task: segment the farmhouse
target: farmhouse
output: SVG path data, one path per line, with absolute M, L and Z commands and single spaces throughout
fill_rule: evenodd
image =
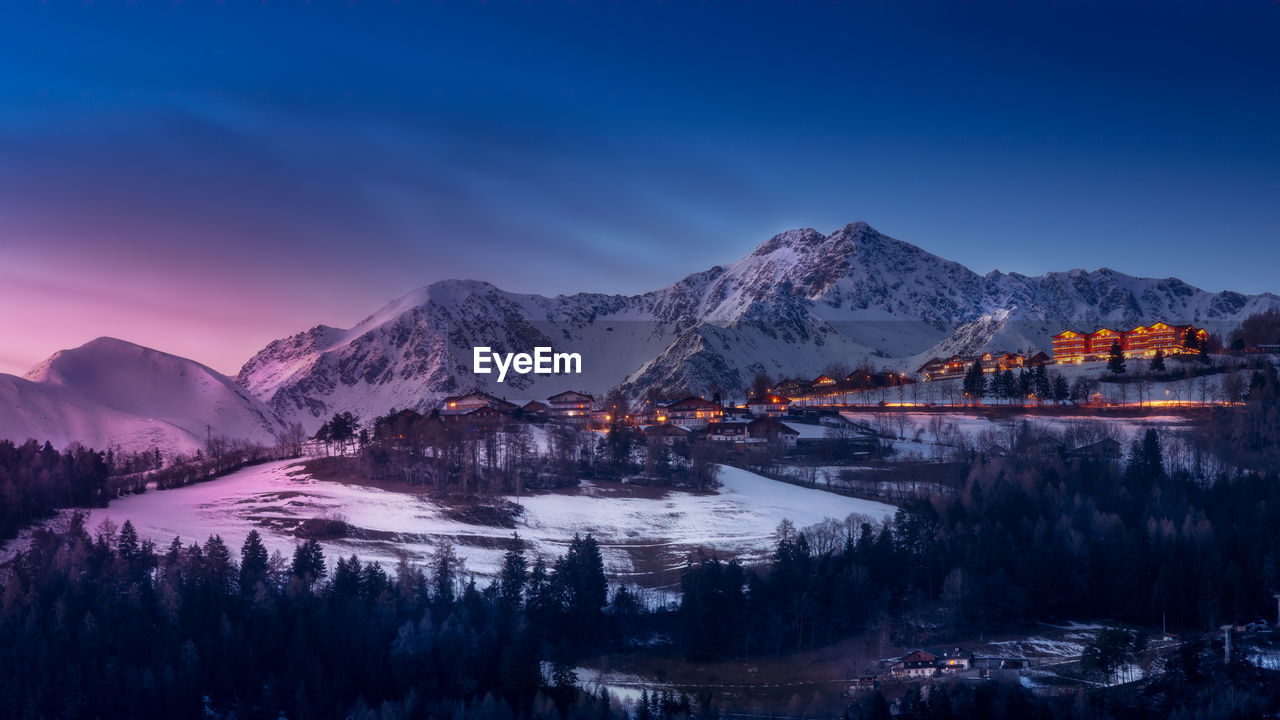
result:
M 891 666 L 891 672 L 894 677 L 904 679 L 933 677 L 936 673 L 938 668 L 938 656 L 923 650 L 916 650 L 906 655 Z

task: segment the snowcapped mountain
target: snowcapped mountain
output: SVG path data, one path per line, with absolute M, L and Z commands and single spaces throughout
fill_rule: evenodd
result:
M 31 436 L 61 446 L 77 441 L 91 447 L 133 450 L 158 447 L 167 452 L 191 452 L 204 446 L 208 432 L 229 438 L 271 443 L 283 424 L 268 408 L 228 377 L 194 361 L 111 338 L 100 338 L 74 349 L 60 351 L 27 372 L 23 378 L 0 374 L 0 437 L 20 442 Z
M 1250 313 L 1280 305 L 1280 296 L 1206 292 L 1175 279 L 1140 279 L 1106 269 L 1045 274 L 1039 277 L 994 272 L 984 276 L 858 222 L 826 235 L 812 229 L 791 230 L 769 239 L 736 264 L 695 273 L 667 288 L 636 296 L 589 294 L 547 297 L 509 293 L 481 281 L 445 281 L 425 287 L 391 303 L 347 331 L 323 326 L 272 343 L 246 363 L 236 380 L 286 420 L 300 420 L 309 430 L 334 411 L 351 410 L 369 418 L 397 406 L 429 409 L 443 396 L 480 388 L 515 401 L 543 397 L 568 388 L 600 393 L 619 386 L 635 399 L 651 391 L 719 391 L 738 398 L 755 373 L 814 375 L 832 359 L 852 364 L 864 358 L 903 370 L 922 357 L 991 348 L 1050 349 L 1049 337 L 1066 327 L 1124 326 L 1156 321 L 1195 322 L 1223 332 Z M 508 376 L 506 384 L 472 372 L 472 346 L 486 345 L 500 352 L 530 351 L 536 344 L 582 354 L 582 376 Z

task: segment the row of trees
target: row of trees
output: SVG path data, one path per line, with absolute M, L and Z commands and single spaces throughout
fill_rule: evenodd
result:
M 102 454 L 75 444 L 60 453 L 48 441 L 42 445 L 33 439 L 19 445 L 9 440 L 0 440 L 0 539 L 12 538 L 22 528 L 53 513 L 58 508 L 73 506 L 102 507 L 115 493 L 109 481 L 110 467 Z
M 37 532 L 29 550 L 17 558 L 0 591 L 0 715 L 9 718 L 185 717 L 292 718 L 510 718 L 517 714 L 545 717 L 618 717 L 608 700 L 579 692 L 571 663 L 584 652 L 621 646 L 643 610 L 632 594 L 622 589 L 609 601 L 599 548 L 592 537 L 575 537 L 553 564 L 529 560 L 517 538 L 507 553 L 500 578 L 483 588 L 467 576 L 451 545 L 440 546 L 426 571 L 403 560 L 393 573 L 352 556 L 328 567 L 322 546 L 311 540 L 297 546 L 291 559 L 267 551 L 256 531 L 250 533 L 236 557 L 220 537 L 158 548 L 140 539 L 130 523 L 88 532 L 78 514 L 67 533 Z
M 1089 395 L 1079 398 L 1080 394 L 1088 392 L 1087 388 L 1082 388 L 1079 394 L 1074 392 L 1063 376 L 1055 371 L 1048 371 L 1043 364 L 1030 369 L 1021 369 L 1016 376 L 1011 368 L 992 373 L 990 380 L 980 361 L 974 363 L 968 370 L 962 382 L 963 394 L 974 403 L 987 396 L 1010 403 L 1016 401 L 1023 406 L 1029 398 L 1041 403 L 1051 400 L 1059 405 L 1069 400 L 1086 401 Z
M 678 485 L 704 489 L 714 486 L 717 455 L 704 444 L 668 443 L 661 438 L 647 437 L 640 429 L 620 421 L 613 423 L 603 435 L 565 424 L 550 424 L 537 428 L 525 422 L 504 419 L 483 424 L 422 414 L 412 410 L 394 411 L 374 419 L 371 428 L 351 430 L 353 424 L 339 415 L 326 424 L 328 439 L 339 447 L 347 465 L 366 478 L 434 487 L 438 491 L 489 494 L 519 494 L 529 489 L 573 486 L 584 478 L 610 479 L 635 478 L 661 485 Z M 333 427 L 343 430 L 334 441 Z

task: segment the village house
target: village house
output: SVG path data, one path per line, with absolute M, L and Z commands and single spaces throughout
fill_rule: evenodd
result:
M 725 442 L 739 444 L 748 442 L 747 422 L 712 422 L 707 425 L 706 432 L 706 440 L 714 442 Z
M 895 678 L 902 679 L 918 679 L 931 678 L 937 673 L 939 656 L 923 650 L 917 650 L 907 654 L 891 666 L 890 671 Z
M 788 449 L 794 449 L 797 445 L 797 440 L 800 432 L 773 417 L 760 417 L 747 424 L 747 433 L 749 437 L 756 441 L 778 446 Z
M 490 432 L 500 430 L 509 420 L 508 415 L 490 406 L 483 406 L 473 408 L 465 413 L 441 414 L 441 420 L 450 426 L 458 428 L 465 432 Z
M 793 399 L 808 396 L 812 388 L 810 382 L 796 379 L 788 379 L 778 383 L 774 390 L 781 397 Z
M 973 657 L 971 653 L 966 652 L 960 648 L 956 647 L 940 651 L 936 650 L 932 651 L 938 657 L 937 664 L 938 670 L 945 674 L 961 672 L 968 670 L 972 667 Z
M 723 408 L 703 398 L 695 396 L 690 396 L 663 406 L 659 416 L 660 421 L 691 428 L 702 427 L 711 422 L 720 421 L 723 417 Z
M 550 420 L 557 422 L 578 425 L 585 425 L 591 421 L 591 410 L 593 397 L 589 394 L 573 391 L 565 391 L 549 397 L 547 401 L 550 408 Z
M 966 672 L 974 667 L 974 656 L 958 647 L 943 649 L 918 649 L 910 652 L 891 666 L 890 672 L 897 679 L 926 679 L 941 674 L 953 674 Z
M 916 374 L 921 377 L 922 381 L 928 382 L 941 377 L 945 374 L 946 362 L 936 357 L 932 357 L 916 370 Z
M 687 428 L 669 423 L 648 426 L 644 431 L 646 438 L 670 446 L 675 446 L 687 442 L 690 436 L 691 431 Z
M 521 407 L 521 416 L 526 420 L 536 422 L 541 422 L 549 419 L 551 410 L 550 406 L 537 400 L 532 400 Z
M 475 392 L 463 395 L 446 397 L 442 402 L 440 413 L 441 417 L 465 415 L 479 408 L 489 408 L 503 414 L 510 414 L 518 408 L 515 404 L 484 392 Z
M 1053 358 L 1043 351 L 1039 351 L 1026 360 L 1026 366 L 1031 367 L 1037 367 L 1047 365 L 1053 363 Z
M 927 361 L 916 370 L 915 374 L 925 381 L 963 377 L 976 362 L 980 365 L 984 373 L 992 374 L 1009 370 L 1034 367 L 1052 362 L 1052 358 L 1041 350 L 1029 357 L 1021 353 L 994 351 L 984 353 L 975 357 L 953 355 L 944 360 L 935 357 Z
M 759 416 L 769 416 L 776 417 L 784 415 L 790 402 L 788 398 L 771 393 L 759 398 L 750 400 L 747 405 L 747 409 L 753 414 Z

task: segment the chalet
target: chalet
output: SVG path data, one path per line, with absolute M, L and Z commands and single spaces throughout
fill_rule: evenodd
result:
M 581 425 L 589 423 L 591 419 L 591 406 L 594 398 L 589 394 L 573 391 L 566 391 L 549 397 L 547 402 L 550 408 L 550 417 L 553 421 L 570 424 Z
M 721 420 L 723 416 L 723 408 L 703 398 L 695 396 L 690 396 L 666 405 L 659 416 L 661 420 L 686 427 L 701 427 L 709 423 Z
M 810 385 L 816 388 L 821 388 L 834 385 L 838 382 L 835 379 L 823 374 L 812 380 Z
M 706 434 L 707 440 L 717 442 L 746 443 L 748 439 L 747 429 L 749 423 L 741 422 L 712 422 L 707 425 Z
M 769 444 L 778 445 L 790 449 L 796 447 L 800 432 L 773 417 L 760 417 L 747 424 L 747 434 L 755 440 Z
M 937 673 L 939 656 L 923 650 L 916 650 L 906 655 L 892 665 L 890 670 L 893 676 L 900 679 L 921 678 L 931 678 Z
M 1041 352 L 1029 357 L 1019 353 L 995 351 L 984 353 L 975 357 L 969 357 L 954 355 L 944 359 L 932 358 L 915 371 L 926 382 L 933 380 L 964 376 L 976 362 L 980 365 L 984 373 L 993 374 L 998 372 L 1048 363 L 1053 360 L 1046 354 Z M 890 381 L 890 385 L 897 384 Z
M 811 384 L 807 381 L 795 379 L 788 379 L 778 383 L 774 390 L 778 394 L 783 397 L 793 399 L 807 396 L 812 390 Z
M 959 647 L 938 651 L 932 653 L 938 656 L 937 667 L 941 673 L 954 673 L 969 670 L 973 664 L 973 655 L 964 651 Z
M 503 414 L 508 414 L 513 412 L 517 409 L 516 405 L 505 400 L 483 392 L 475 392 L 464 395 L 445 397 L 439 412 L 441 416 L 465 415 L 479 408 L 489 408 Z
M 944 361 L 944 368 L 943 377 L 958 377 L 964 375 L 973 363 L 960 355 L 952 355 Z
M 926 383 L 945 374 L 945 362 L 937 357 L 931 358 L 916 370 L 916 374 L 919 375 Z
M 549 419 L 551 410 L 550 406 L 537 400 L 532 400 L 521 407 L 521 414 L 524 419 L 535 421 L 543 421 Z
M 997 369 L 1001 371 L 1014 369 L 1023 367 L 1028 364 L 1028 360 L 1024 355 L 1017 353 L 1007 352 L 998 356 L 996 363 Z M 1042 355 L 1048 360 L 1048 356 L 1041 352 L 1037 355 Z
M 687 442 L 690 436 L 690 429 L 669 423 L 664 423 L 657 425 L 650 425 L 644 430 L 646 438 L 665 444 L 670 446 Z
M 788 398 L 771 393 L 762 397 L 749 401 L 747 407 L 750 412 L 755 415 L 776 417 L 784 415 L 790 402 Z
M 480 406 L 463 413 L 457 413 L 446 415 L 442 413 L 441 420 L 452 426 L 467 432 L 489 432 L 499 430 L 508 422 L 508 415 L 492 407 Z

